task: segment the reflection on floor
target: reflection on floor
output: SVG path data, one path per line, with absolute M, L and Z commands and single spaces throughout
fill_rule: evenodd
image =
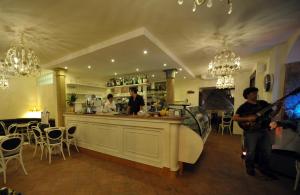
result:
M 255 195 L 266 194 L 278 195 L 299 194 L 299 189 L 297 193 L 292 191 L 293 179 L 281 178 L 276 181 L 268 181 L 261 176 L 253 177 L 247 176 L 244 170 L 243 163 L 240 158 L 240 136 L 223 135 L 225 136 L 211 134 L 207 142 L 204 153 L 196 165 L 186 167 L 184 175 L 174 180 L 168 179 L 128 167 L 102 160 L 96 159 L 85 154 L 78 153 L 73 150 L 72 157 L 68 157 L 64 162 L 60 156 L 54 157 L 51 166 L 46 159 L 40 161 L 37 156 L 32 158 L 33 148 L 27 145 L 24 150 L 25 165 L 29 175 L 25 176 L 20 168 L 16 169 L 15 161 L 10 163 L 7 175 L 8 186 L 27 195 L 36 194 L 53 194 L 57 195 L 62 194 L 141 194 L 203 194 L 207 195 L 222 194 L 234 195 L 243 194 Z M 0 179 L 0 186 L 3 186 L 3 178 L 1 174 Z

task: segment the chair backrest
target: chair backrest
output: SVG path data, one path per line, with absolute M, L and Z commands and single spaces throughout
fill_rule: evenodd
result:
M 232 117 L 230 116 L 222 116 L 222 124 L 225 125 L 230 125 L 232 121 Z
M 51 145 L 51 144 L 55 143 L 54 144 L 62 143 L 63 131 L 56 127 L 51 127 L 53 128 L 46 128 L 45 131 L 46 133 L 47 143 Z
M 12 134 L 16 133 L 17 129 L 17 125 L 15 124 L 11 124 L 8 128 L 7 130 L 8 134 Z
M 18 134 L 11 134 L 4 138 L 0 141 L 0 148 L 2 157 L 3 157 L 3 153 L 11 152 L 16 153 L 20 152 L 20 151 L 22 147 L 23 139 L 22 140 L 22 135 Z
M 67 131 L 68 135 L 72 135 L 71 136 L 75 134 L 77 127 L 76 126 L 72 126 L 70 127 L 69 127 Z
M 2 121 L 0 121 L 0 135 L 6 135 L 7 133 L 7 129 L 5 123 Z
M 38 125 L 38 121 L 31 121 L 29 122 L 28 123 L 28 129 L 32 129 L 34 127 Z
M 42 142 L 44 141 L 43 135 L 41 131 L 38 127 L 32 127 L 32 130 L 34 135 L 35 141 Z
M 40 132 L 46 132 L 44 131 L 45 129 L 50 127 L 50 124 L 44 123 L 38 123 L 37 127 L 42 131 Z

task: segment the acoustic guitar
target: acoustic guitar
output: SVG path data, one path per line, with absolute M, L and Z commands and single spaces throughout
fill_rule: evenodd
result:
M 300 93 L 300 87 L 297 87 L 296 89 L 284 96 L 275 102 L 267 106 L 256 113 L 253 113 L 249 115 L 242 116 L 242 117 L 255 116 L 257 117 L 255 121 L 251 122 L 238 122 L 238 124 L 241 128 L 245 130 L 245 131 L 253 129 L 260 129 L 262 126 L 262 124 L 270 119 L 269 112 L 272 108 L 273 107 L 281 102 L 290 96 Z

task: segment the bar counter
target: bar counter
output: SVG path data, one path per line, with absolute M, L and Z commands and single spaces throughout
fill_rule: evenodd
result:
M 78 144 L 80 147 L 107 155 L 159 168 L 166 168 L 173 172 L 178 171 L 180 162 L 195 163 L 199 157 L 203 149 L 203 142 L 200 136 L 188 127 L 182 125 L 182 118 L 174 117 L 156 117 L 134 116 L 119 115 L 99 114 L 85 114 L 65 113 L 65 126 L 77 125 L 77 134 Z

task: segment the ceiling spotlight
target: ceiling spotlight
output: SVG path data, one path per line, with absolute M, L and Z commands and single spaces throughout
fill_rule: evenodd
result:
M 165 67 L 168 65 L 165 63 L 162 65 Z
M 111 62 L 114 63 L 115 61 L 115 59 L 111 59 Z
M 136 71 L 139 72 L 139 68 L 136 68 Z
M 147 52 L 149 51 L 145 50 L 143 52 L 145 55 L 149 53 Z
M 152 78 L 156 77 L 154 76 L 156 75 L 152 74 Z
M 182 71 L 182 68 L 179 68 L 179 71 Z
M 117 72 L 115 72 L 114 75 L 117 76 Z
M 89 64 L 88 69 L 91 69 L 91 66 Z
M 67 70 L 69 68 L 66 66 L 63 68 Z

